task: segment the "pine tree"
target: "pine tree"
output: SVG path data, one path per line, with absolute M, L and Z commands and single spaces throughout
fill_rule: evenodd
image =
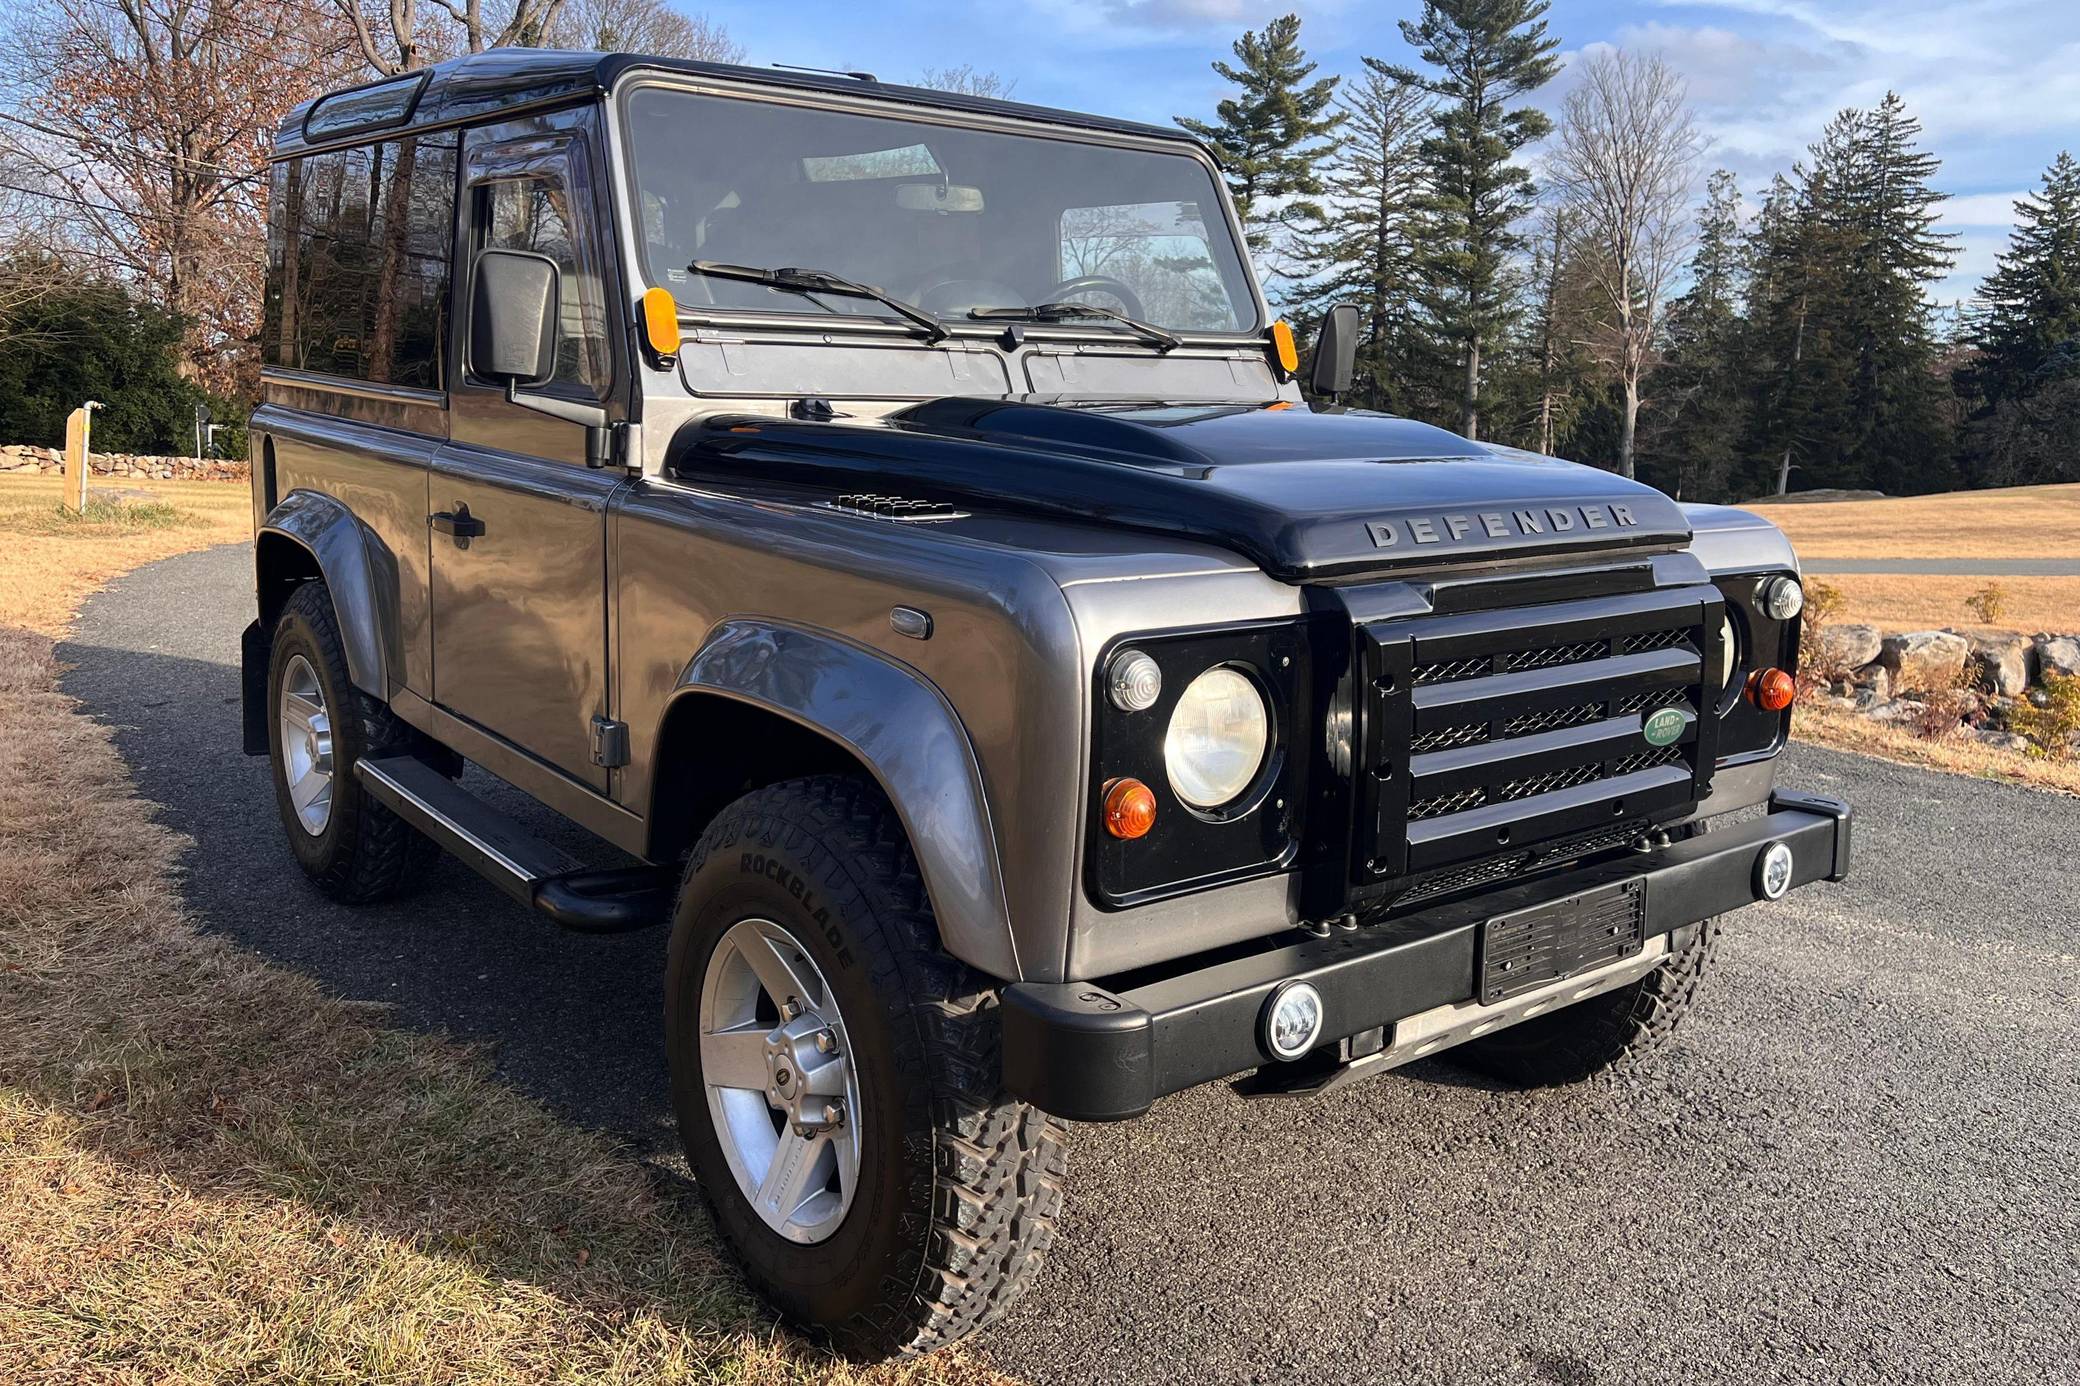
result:
M 1748 283 L 1748 245 L 1741 235 L 1739 190 L 1733 172 L 1721 168 L 1710 175 L 1688 272 L 1690 288 L 1668 306 L 1663 362 L 1653 377 L 1652 392 L 1661 405 L 1643 447 L 1642 474 L 1681 499 L 1720 501 L 1732 497 L 1739 454 L 1742 372 L 1742 302 Z
M 1744 488 L 1786 493 L 1794 470 L 1827 475 L 1821 484 L 1835 484 L 1831 462 L 1842 450 L 1841 402 L 1847 392 L 1832 327 L 1841 316 L 1841 239 L 1823 211 L 1832 196 L 1826 174 L 1795 167 L 1791 177 L 1776 177 L 1756 223 L 1748 251 L 1752 269 L 1745 339 L 1751 382 L 1743 440 Z
M 1418 261 L 1414 208 L 1422 189 L 1419 143 L 1428 118 L 1424 93 L 1387 76 L 1368 58 L 1369 69 L 1355 88 L 1336 100 L 1346 126 L 1341 147 L 1325 169 L 1323 206 L 1294 220 L 1286 252 L 1300 283 L 1288 298 L 1302 322 L 1316 322 L 1331 305 L 1348 302 L 1358 305 L 1361 325 L 1350 402 L 1356 406 L 1406 414 L 1417 412 L 1422 377 L 1421 346 L 1412 318 Z
M 2045 379 L 2080 371 L 2080 161 L 2063 151 L 2043 176 L 2041 192 L 2015 202 L 2016 225 L 2007 248 L 1978 292 L 1971 335 L 1981 356 L 1971 379 L 1990 405 L 2027 395 Z
M 1955 235 L 1935 231 L 1944 195 L 1930 185 L 1941 164 L 1935 155 L 1916 147 L 1921 128 L 1896 94 L 1888 92 L 1877 107 L 1864 114 L 1835 184 L 1851 251 L 1846 267 L 1844 344 L 1853 354 L 1848 450 L 1840 462 L 1847 482 L 1906 492 L 1941 489 L 1951 483 L 1950 455 L 1955 425 L 1948 411 L 1950 390 L 1938 377 L 1935 315 L 1926 288 L 1946 275 L 1956 258 Z
M 2044 176 L 2042 191 L 2015 204 L 2017 222 L 2008 247 L 1980 291 L 1969 329 L 1977 358 L 1964 376 L 1965 385 L 1981 404 L 1967 435 L 1969 478 L 1979 485 L 2009 485 L 2080 480 L 2080 163 L 2063 151 Z
M 1318 168 L 1337 147 L 1335 136 L 1342 117 L 1332 104 L 1338 77 L 1307 81 L 1317 65 L 1307 60 L 1299 44 L 1300 18 L 1290 13 L 1272 21 L 1260 32 L 1246 32 L 1232 45 L 1239 67 L 1220 60 L 1211 65 L 1219 75 L 1241 88 L 1240 95 L 1220 100 L 1214 122 L 1179 116 L 1178 124 L 1216 149 L 1225 167 L 1229 189 L 1254 251 L 1270 249 L 1275 228 L 1303 218 L 1319 217 L 1321 209 L 1313 200 L 1324 193 Z
M 1534 204 L 1531 176 L 1512 159 L 1525 145 L 1550 133 L 1550 122 L 1540 111 L 1509 104 L 1545 84 L 1559 69 L 1552 54 L 1560 42 L 1546 35 L 1547 0 L 1426 0 L 1420 21 L 1402 21 L 1399 29 L 1429 70 L 1380 65 L 1379 72 L 1436 96 L 1432 134 L 1422 147 L 1429 182 L 1422 305 L 1436 335 L 1457 360 L 1460 430 L 1468 437 L 1480 436 L 1482 353 L 1505 336 L 1521 310 L 1511 265 L 1523 242 L 1514 228 Z

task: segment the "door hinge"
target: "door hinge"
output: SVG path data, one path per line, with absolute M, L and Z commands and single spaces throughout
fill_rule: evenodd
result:
M 630 754 L 628 729 L 625 723 L 596 715 L 592 720 L 592 758 L 595 765 L 604 768 L 619 768 L 629 764 Z

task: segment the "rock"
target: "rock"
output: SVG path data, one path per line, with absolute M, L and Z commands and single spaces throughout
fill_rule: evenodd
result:
M 1885 637 L 1880 658 L 1893 675 L 1894 689 L 1930 692 L 1954 688 L 1962 682 L 1964 664 L 1971 647 L 1964 638 L 1948 632 L 1930 630 Z
M 1855 688 L 1852 696 L 1844 701 L 1858 711 L 1875 715 L 1876 709 L 1887 702 L 1886 696 L 1871 686 L 1860 686 Z
M 1973 737 L 1982 744 L 1998 749 L 2027 754 L 2034 746 L 2027 738 L 2012 732 L 1981 729 L 1973 732 Z
M 1880 657 L 1883 642 L 1877 626 L 1865 624 L 1829 624 L 1818 631 L 1816 656 L 1825 668 L 1851 669 L 1870 664 Z
M 1970 649 L 1979 685 L 1991 693 L 2007 696 L 2019 695 L 2030 684 L 2035 658 L 2034 642 L 2020 635 L 1983 635 L 1970 638 Z
M 1875 705 L 1868 713 L 1875 720 L 1891 722 L 1918 717 L 1926 712 L 1927 703 L 1906 699 L 1897 699 Z
M 1878 703 L 1890 699 L 1893 686 L 1891 672 L 1882 663 L 1870 662 L 1852 671 L 1848 680 L 1854 687 L 1870 690 Z
M 2070 635 L 2060 636 L 2040 635 L 2033 641 L 2039 679 L 2045 679 L 2054 674 L 2066 677 L 2080 676 L 2080 637 Z

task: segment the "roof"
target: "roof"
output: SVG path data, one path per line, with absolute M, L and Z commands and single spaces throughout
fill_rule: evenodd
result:
M 626 53 L 506 48 L 451 59 L 409 76 L 424 82 L 403 121 L 306 140 L 305 119 L 315 105 L 341 93 L 331 92 L 298 106 L 275 136 L 274 158 L 286 157 L 310 147 L 388 137 L 414 130 L 490 116 L 505 110 L 556 104 L 593 97 L 608 91 L 623 74 L 639 69 L 796 90 L 822 91 L 944 110 L 1005 116 L 1091 130 L 1199 143 L 1180 129 L 989 98 L 867 80 L 844 74 L 702 62 Z M 385 79 L 371 88 L 405 79 Z

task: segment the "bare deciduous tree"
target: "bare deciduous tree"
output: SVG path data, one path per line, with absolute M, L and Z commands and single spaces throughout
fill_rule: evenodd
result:
M 1692 231 L 1688 205 L 1704 143 L 1695 127 L 1682 79 L 1658 56 L 1604 50 L 1581 61 L 1576 85 L 1564 101 L 1559 134 L 1549 158 L 1550 178 L 1573 226 L 1578 259 L 1593 291 L 1587 348 L 1615 377 L 1623 394 L 1618 470 L 1633 476 L 1641 382 L 1654 364 L 1656 336 L 1667 287 L 1680 265 Z
M 14 103 L 4 122 L 4 149 L 54 219 L 53 238 L 74 258 L 129 282 L 148 300 L 177 314 L 187 326 L 182 371 L 215 391 L 230 390 L 250 363 L 246 348 L 256 325 L 264 237 L 265 155 L 274 128 L 294 105 L 346 71 L 344 29 L 311 22 L 309 11 L 286 3 L 239 4 L 226 0 L 38 0 L 16 12 L 15 42 L 25 57 L 12 76 Z
M 513 0 L 487 15 L 483 0 L 428 0 L 423 9 L 419 0 L 330 0 L 333 7 L 352 28 L 365 63 L 379 75 L 398 75 L 461 52 L 478 53 L 493 48 L 540 44 L 562 23 L 565 0 Z
M 920 87 L 987 98 L 1010 99 L 1016 86 L 1016 79 L 1005 79 L 995 71 L 977 70 L 971 63 L 943 68 L 926 67 L 921 70 L 916 84 Z
M 565 0 L 565 6 L 545 42 L 555 47 L 628 52 L 720 63 L 741 63 L 747 54 L 744 45 L 732 39 L 725 27 L 702 14 L 686 14 L 663 0 Z

